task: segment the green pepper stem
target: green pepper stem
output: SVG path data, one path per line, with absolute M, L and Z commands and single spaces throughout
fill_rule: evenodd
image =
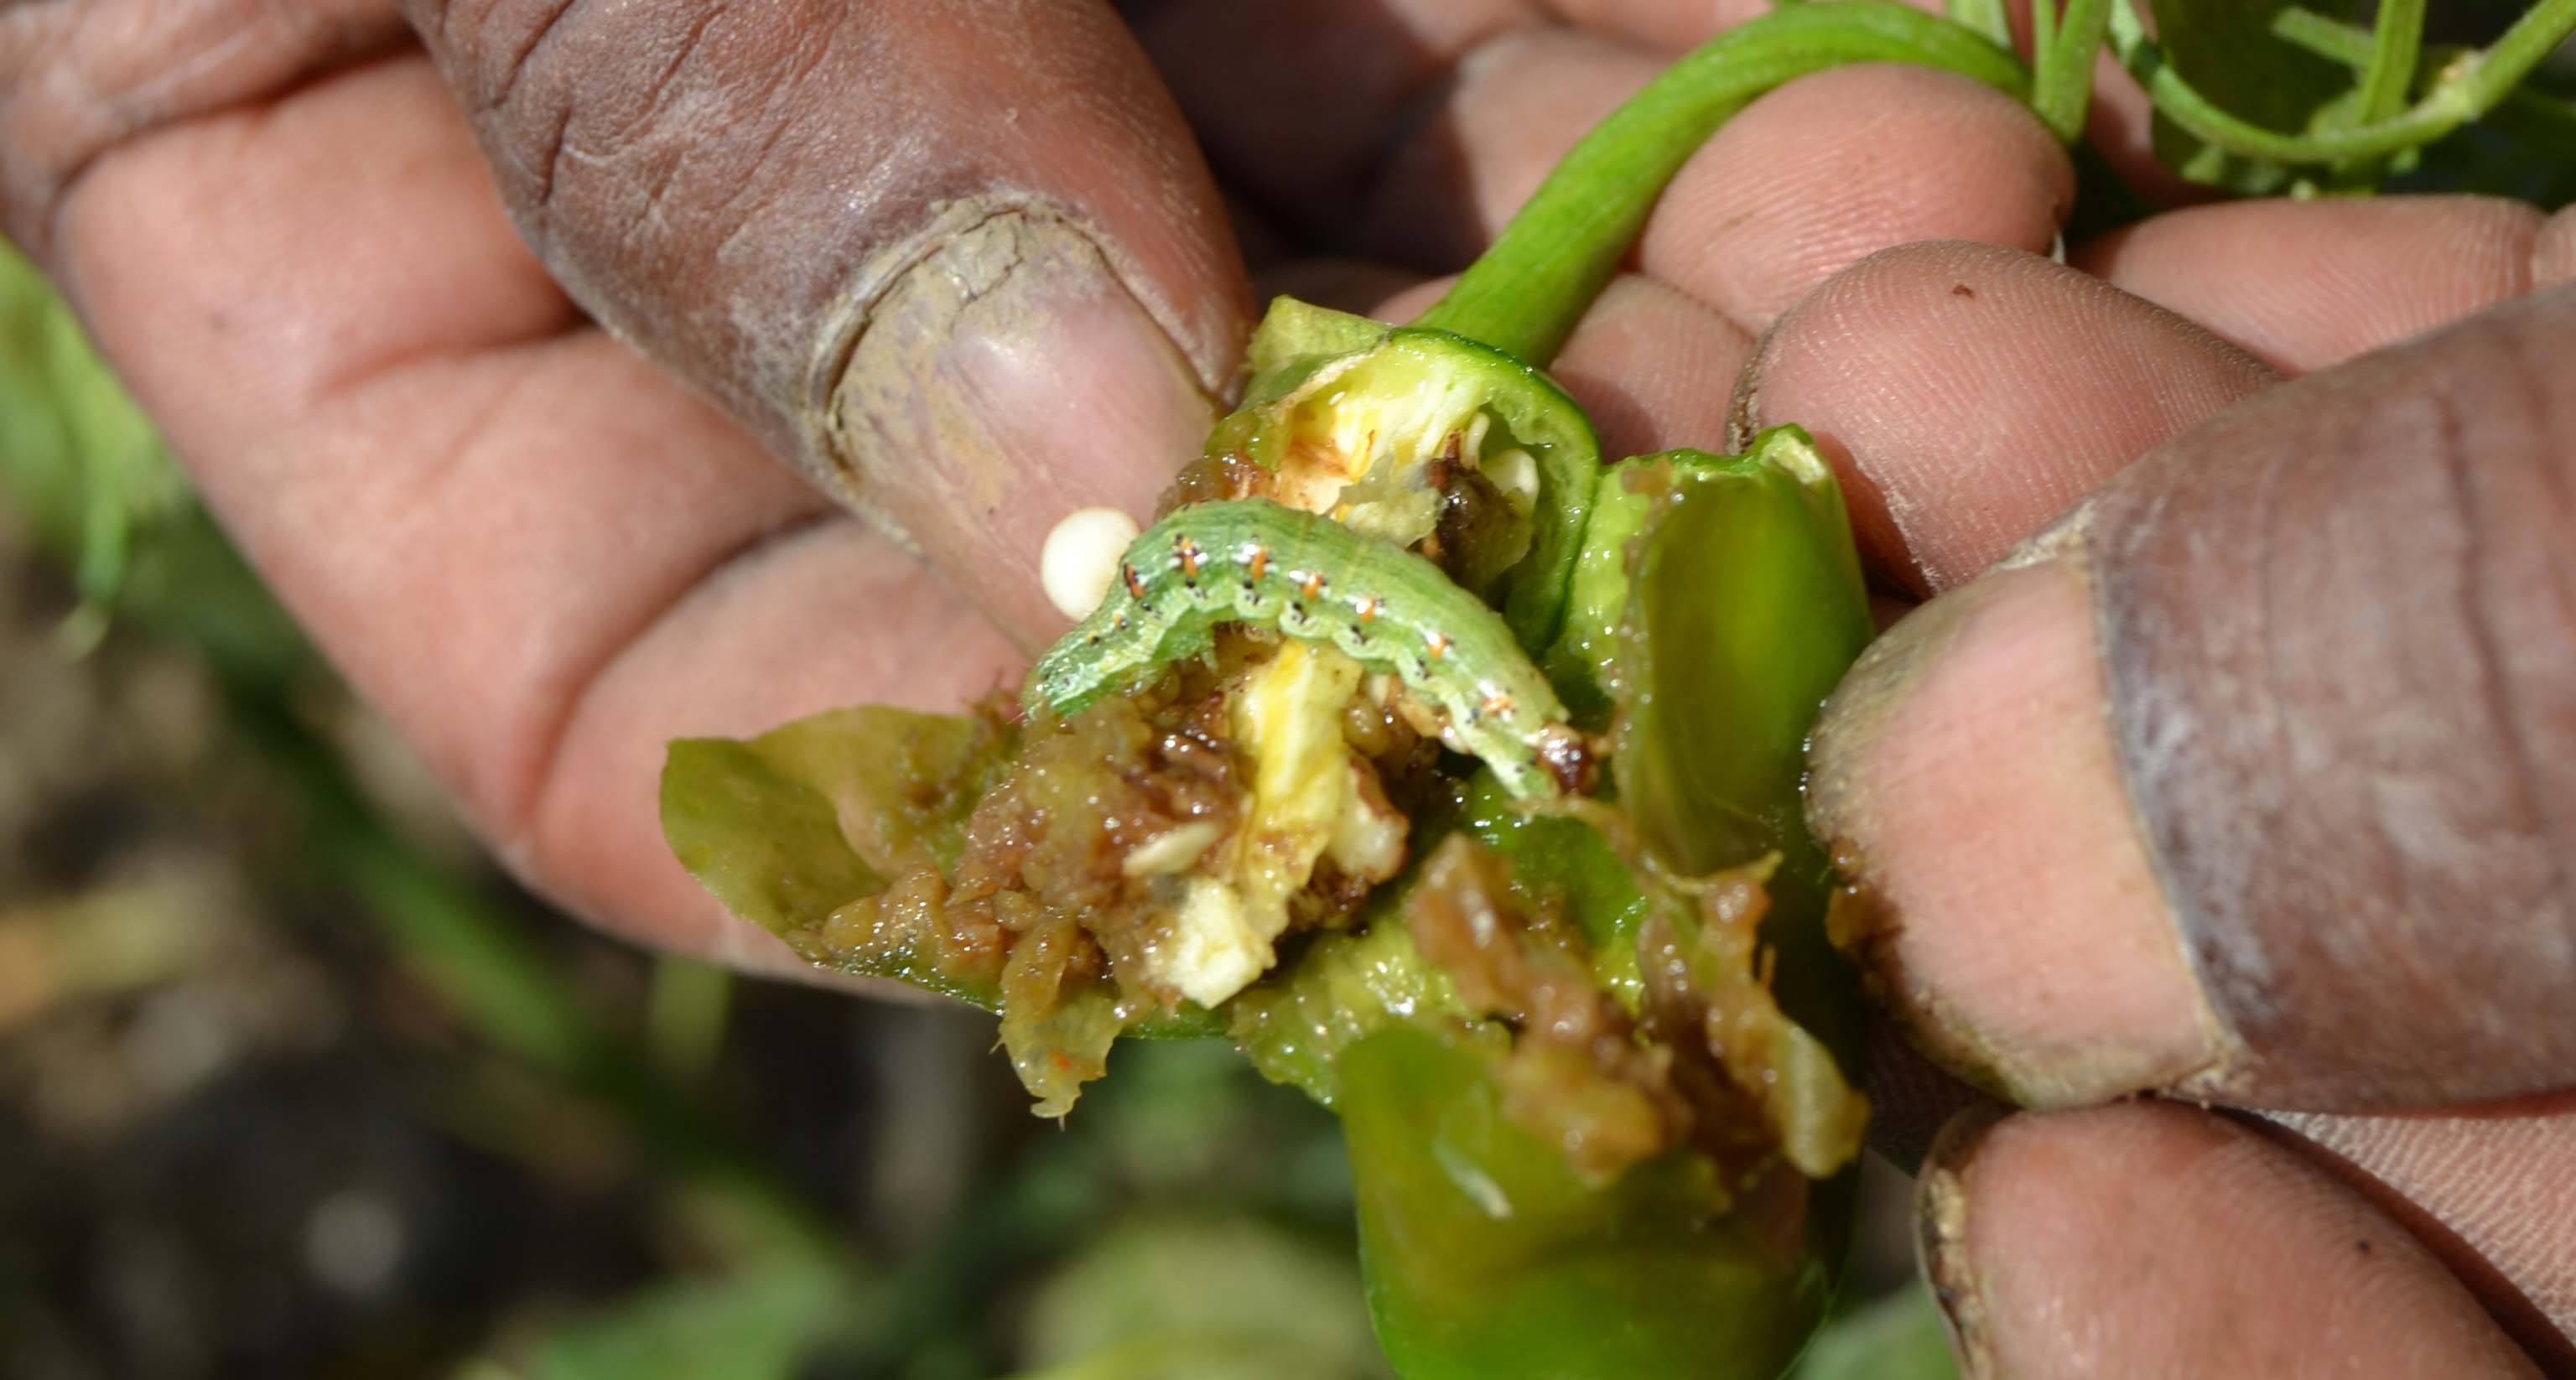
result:
M 2392 118 L 2403 109 L 2420 55 L 2427 0 L 2380 0 L 2370 55 L 2361 82 L 2356 121 L 2364 123 Z
M 2403 111 L 2412 89 L 2423 52 L 2426 0 L 2380 0 L 2366 56 L 2358 68 L 2358 82 L 2349 106 L 2338 121 L 2330 109 L 2326 121 L 2360 126 L 2392 119 Z M 2372 157 L 2345 162 L 2337 166 L 2333 185 L 2356 192 L 2375 192 L 2390 163 L 2386 157 Z
M 2373 31 L 2293 5 L 2275 15 L 2271 28 L 2274 35 L 2293 45 L 2359 72 L 2368 67 L 2373 58 L 2375 40 Z
M 1846 0 L 1836 4 L 1788 6 L 1736 27 L 1694 51 L 1626 102 L 1574 148 L 1491 246 L 1415 324 L 1455 332 L 1542 366 L 1549 362 L 1629 251 L 1662 189 L 1721 123 L 1756 97 L 1800 75 L 1855 62 L 1902 62 L 1951 70 L 2018 97 L 2026 94 L 2029 77 L 2016 58 L 1971 29 L 1889 0 Z
M 1945 0 L 1944 9 L 1949 18 L 1978 32 L 1999 46 L 2009 48 L 2012 42 L 2010 23 L 2003 0 Z
M 2124 65 L 2148 92 L 2157 111 L 2213 147 L 2242 156 L 2290 164 L 2333 163 L 2377 157 L 2428 143 L 2487 113 L 2512 93 L 2518 83 L 2576 28 L 2576 0 L 2540 0 L 2488 48 L 2464 54 L 2449 65 L 2413 105 L 2390 117 L 2292 135 L 2262 128 L 2225 113 L 2175 71 L 2146 31 L 2133 0 L 2119 0 L 2110 17 L 2110 39 Z M 2375 38 L 2372 62 L 2379 63 L 2380 44 Z
M 2375 30 L 2342 22 L 2294 6 L 2279 13 L 2272 28 L 2275 35 L 2311 53 L 2361 72 L 2371 61 L 2376 40 Z M 2522 84 L 2511 90 L 2497 106 L 2562 124 L 2576 125 L 2576 101 L 2554 97 Z M 2428 63 L 2438 71 L 2474 51 L 2454 44 L 2423 49 L 2417 63 L 2419 69 Z
M 2035 72 L 2031 100 L 2033 111 L 2061 140 L 2071 144 L 2080 137 L 2091 102 L 2094 65 L 2110 18 L 2110 0 L 2067 0 L 2064 16 L 2058 16 L 2056 0 L 2036 0 L 2033 6 Z

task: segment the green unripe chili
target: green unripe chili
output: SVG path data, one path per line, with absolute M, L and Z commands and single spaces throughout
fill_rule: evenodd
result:
M 1507 1120 L 1481 1062 L 1432 1033 L 1397 1024 L 1343 1052 L 1339 1106 L 1352 1162 L 1371 1304 L 1381 1342 L 1404 1380 L 1658 1380 L 1755 1380 L 1776 1375 L 1796 1356 L 1829 1298 L 1843 1215 L 1814 1212 L 1807 1182 L 1788 1169 L 1738 1193 L 1718 1184 L 1707 1161 L 1683 1152 L 1632 1169 L 1606 1189 L 1578 1181 L 1557 1152 Z
M 1399 519 L 1383 511 L 1417 501 L 1427 510 L 1440 501 L 1424 472 L 1444 463 L 1496 474 L 1515 491 L 1527 529 L 1525 547 L 1506 563 L 1509 575 L 1496 590 L 1506 619 L 1524 648 L 1540 648 L 1554 637 L 1601 463 L 1600 445 L 1587 416 L 1551 379 L 1531 365 L 1481 342 L 1422 326 L 1394 327 L 1282 297 L 1273 303 L 1247 349 L 1254 372 L 1242 404 L 1214 427 L 1205 449 L 1212 459 L 1239 458 L 1272 472 L 1291 464 L 1299 442 L 1329 429 L 1365 433 L 1371 453 L 1337 457 L 1362 471 L 1345 491 L 1335 517 L 1398 545 L 1412 545 L 1419 532 L 1388 533 Z M 1498 475 L 1495 460 L 1517 454 L 1528 457 L 1526 476 Z M 1461 453 L 1468 436 L 1476 437 L 1473 453 Z
M 1393 1020 L 1340 1054 L 1336 1081 L 1359 1194 L 1369 1293 L 1381 1338 L 1407 1380 L 1471 1376 L 1769 1377 L 1787 1364 L 1817 1320 L 1848 1223 L 1852 1179 L 1765 1183 L 1767 1228 L 1689 1153 L 1637 1168 L 1609 1186 L 1580 1185 L 1555 1153 L 1503 1119 L 1484 1064 L 1439 1036 Z M 1768 431 L 1743 458 L 1684 451 L 1625 462 L 1605 474 L 1558 664 L 1620 705 L 1613 780 L 1628 822 L 1665 867 L 1688 876 L 1775 858 L 1761 940 L 1778 958 L 1774 992 L 1783 1011 L 1820 1043 L 1782 1066 L 1831 1090 L 1859 1078 L 1860 1011 L 1853 977 L 1823 935 L 1826 869 L 1800 818 L 1801 743 L 1824 697 L 1871 635 L 1868 604 L 1839 488 L 1803 432 Z M 1579 823 L 1472 809 L 1464 826 L 1514 861 L 1517 880 L 1550 888 L 1592 944 L 1596 978 L 1633 999 L 1642 882 Z
M 1645 537 L 1626 566 L 1626 593 L 1615 609 L 1588 608 L 1587 617 L 1616 617 L 1609 642 L 1616 662 L 1600 670 L 1622 683 L 1624 704 L 1615 769 L 1621 800 L 1653 846 L 1681 872 L 1698 875 L 1781 852 L 1786 872 L 1819 871 L 1802 823 L 1803 740 L 1816 710 L 1875 631 L 1844 502 L 1830 468 L 1803 431 L 1793 426 L 1764 431 L 1742 458 L 1685 450 L 1628 461 L 1608 472 L 1600 506 L 1643 510 L 1635 521 Z
M 1763 937 L 1778 957 L 1773 986 L 1784 1012 L 1834 1050 L 1852 1081 L 1859 1079 L 1862 1034 L 1852 975 L 1824 932 L 1831 866 L 1804 827 L 1804 743 L 1822 703 L 1876 631 L 1839 485 L 1805 433 L 1787 426 L 1765 432 L 1741 460 L 1683 451 L 1629 465 L 1659 465 L 1667 488 L 1651 497 L 1650 532 L 1635 561 L 1634 590 L 1618 641 L 1626 707 L 1612 766 L 1624 805 L 1641 833 L 1681 872 L 1698 874 L 1776 856 Z

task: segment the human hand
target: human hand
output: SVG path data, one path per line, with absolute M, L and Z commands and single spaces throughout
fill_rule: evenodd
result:
M 1784 316 L 1746 377 L 1749 422 L 1801 419 L 1836 453 L 1877 568 L 1930 601 L 1864 655 L 1813 739 L 1810 816 L 1867 898 L 1860 952 L 1908 1035 L 1945 1066 L 2022 1105 L 2056 1112 L 1965 1111 L 1933 1146 L 1918 1201 L 1925 1259 L 1978 1375 L 2515 1374 L 2576 1368 L 2576 1022 L 2576 899 L 2565 868 L 2576 855 L 2576 547 L 2565 534 L 2576 463 L 2576 216 L 2455 200 L 2241 204 L 2175 213 L 2072 254 L 2073 269 L 1978 246 L 1912 246 L 1853 267 Z M 1958 1105 L 1892 1056 L 1873 1090 L 1884 1111 Z M 2262 1110 L 2217 1116 L 2168 1100 L 2099 1105 L 2144 1090 Z M 2485 306 L 2433 335 L 2362 353 Z
M 1218 198 L 1155 74 L 1098 6 L 817 8 L 736 28 L 709 8 L 416 11 L 504 168 L 497 197 L 456 106 L 391 9 L 368 0 L 263 7 L 101 1 L 0 15 L 0 132 L 9 230 L 61 278 L 242 540 L 355 680 L 422 748 L 517 868 L 561 900 L 640 938 L 763 964 L 785 956 L 716 912 L 666 857 L 651 816 L 651 779 L 668 736 L 742 731 L 864 698 L 941 705 L 983 688 L 1051 623 L 1030 573 L 1038 536 L 1068 507 L 1107 501 L 1138 510 L 1202 428 L 1248 306 Z M 1402 269 L 1289 261 L 1282 246 L 1435 269 L 1463 261 L 1589 119 L 1718 22 L 1702 4 L 1591 0 L 1560 23 L 1523 4 L 1351 1 L 1286 15 L 1280 7 L 1132 6 L 1147 46 L 1236 193 L 1269 213 L 1252 258 L 1276 282 L 1349 303 L 1400 285 Z M 1639 256 L 1559 364 L 1619 451 L 1709 439 L 1750 338 L 1824 275 L 1879 246 L 1938 235 L 2041 249 L 2072 185 L 2058 152 L 2008 103 L 1933 73 L 1853 70 L 1796 84 L 1733 123 L 1668 197 Z M 1925 590 L 1957 581 L 2095 478 L 2270 379 L 2260 365 L 2133 303 L 2008 256 L 2047 283 L 2048 349 L 1869 354 L 1876 303 L 1828 294 L 1774 338 L 1750 413 L 1805 417 L 1848 445 L 1880 567 Z M 2536 251 L 2532 218 L 2487 203 L 2279 211 L 2369 282 L 2266 297 L 2319 271 L 2207 248 L 2225 236 L 2194 228 L 2102 271 L 2291 364 L 2321 362 L 2509 293 L 2568 244 Z M 905 532 L 947 581 L 760 459 L 763 439 Z M 1822 334 L 1867 386 L 1798 400 L 1797 346 Z M 582 318 L 586 310 L 734 409 L 743 431 Z M 2108 89 L 2106 136 L 2136 153 L 2135 103 Z M 509 231 L 507 203 L 579 299 L 577 309 Z M 2563 1320 L 2566 1286 L 2523 1268 L 2526 1297 Z M 1897 256 L 1837 281 L 1838 294 L 1915 261 Z
M 790 972 L 804 968 L 764 933 L 727 918 L 669 857 L 654 812 L 664 741 L 747 732 L 862 700 L 946 708 L 989 687 L 1057 622 L 1033 575 L 1040 539 L 1068 509 L 1109 502 L 1139 514 L 1203 434 L 1253 302 L 1202 143 L 1242 205 L 1264 284 L 1359 306 L 1464 262 L 1589 123 L 1719 21 L 1680 0 L 1616 0 L 1559 20 L 1520 0 L 1131 6 L 1143 47 L 1098 3 L 766 7 L 410 4 L 427 46 L 383 0 L 84 2 L 0 13 L 0 202 L 10 234 L 61 282 L 239 542 L 358 688 L 408 736 L 512 867 L 558 901 L 636 939 Z M 1685 174 L 1647 234 L 1636 275 L 1615 285 L 1558 365 L 1620 453 L 1714 439 L 1751 336 L 1822 276 L 1877 247 L 1938 235 L 2044 250 L 2073 185 L 2061 153 L 2010 101 L 1934 72 L 1856 69 L 1797 84 L 1737 119 Z M 760 452 L 779 452 L 883 521 L 871 527 Z

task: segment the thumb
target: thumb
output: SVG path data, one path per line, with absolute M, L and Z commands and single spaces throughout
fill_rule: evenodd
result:
M 1870 902 L 1863 948 L 1913 1034 L 1943 1062 L 2026 1103 L 2068 1106 L 2152 1087 L 2253 1105 L 2324 1110 L 2440 1105 L 2576 1084 L 2576 1024 L 2563 1016 L 2576 965 L 2576 592 L 2576 396 L 2563 367 L 2576 353 L 2576 287 L 2562 287 L 2258 395 L 2139 460 L 1996 571 L 1927 605 L 1874 647 L 1833 699 L 1813 746 L 1811 816 Z
M 402 0 L 471 117 L 513 218 L 575 300 L 612 330 L 724 404 L 768 445 L 845 502 L 904 533 L 1008 629 L 1033 638 L 1061 624 L 1039 593 L 1034 557 L 1051 525 L 1069 509 L 1106 502 L 1140 514 L 1199 440 L 1240 341 L 1247 295 L 1217 195 L 1180 118 L 1121 24 L 1099 0 L 845 5 L 822 0 L 744 7 L 694 0 L 610 6 L 589 0 L 505 0 L 489 7 Z

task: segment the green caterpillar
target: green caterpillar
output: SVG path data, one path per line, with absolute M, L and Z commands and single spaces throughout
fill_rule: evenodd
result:
M 1129 689 L 1194 651 L 1214 624 L 1239 621 L 1278 629 L 1284 636 L 1334 645 L 1371 669 L 1388 672 L 1446 716 L 1453 744 L 1486 761 L 1514 797 L 1546 797 L 1581 789 L 1590 767 L 1589 752 L 1552 688 L 1520 648 L 1501 615 L 1460 588 L 1426 558 L 1357 533 L 1328 518 L 1259 498 L 1202 503 L 1177 510 L 1140 535 L 1123 556 L 1109 599 L 1033 665 L 1021 698 L 1058 716 L 1070 715 L 1108 693 Z

